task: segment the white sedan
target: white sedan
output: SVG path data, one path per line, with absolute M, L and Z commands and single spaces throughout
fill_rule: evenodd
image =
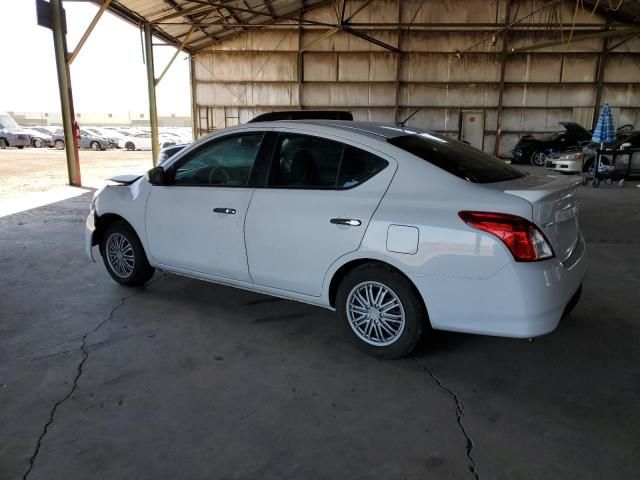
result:
M 139 132 L 141 133 L 132 133 L 128 135 L 124 135 L 118 138 L 118 147 L 126 149 L 130 151 L 139 150 L 152 150 L 152 138 L 150 133 Z M 175 144 L 176 142 L 176 138 L 159 135 L 159 146 L 163 147 Z
M 95 194 L 86 225 L 86 250 L 93 260 L 93 246 L 98 246 L 107 270 L 115 282 L 132 287 L 149 281 L 156 269 L 335 309 L 351 337 L 366 352 L 389 359 L 409 354 L 428 328 L 512 337 L 534 337 L 553 331 L 561 318 L 577 304 L 586 268 L 585 244 L 579 229 L 575 191 L 581 179 L 527 175 L 470 146 L 424 130 L 374 123 L 339 121 L 280 121 L 248 124 L 219 131 L 192 144 L 143 176 L 121 177 Z

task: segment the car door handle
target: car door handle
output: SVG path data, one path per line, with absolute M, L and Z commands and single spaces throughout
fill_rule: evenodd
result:
M 359 226 L 363 223 L 361 221 L 357 219 L 339 218 L 332 218 L 331 220 L 330 218 L 330 223 L 339 225 L 354 226 Z
M 236 210 L 232 208 L 226 208 L 222 207 L 224 208 L 214 208 L 213 211 L 214 213 L 231 214 L 235 214 L 236 212 Z

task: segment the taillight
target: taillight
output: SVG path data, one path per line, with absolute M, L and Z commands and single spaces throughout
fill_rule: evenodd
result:
M 499 238 L 507 247 L 516 261 L 529 262 L 547 259 L 554 256 L 552 248 L 544 235 L 537 226 L 528 220 L 518 216 L 509 214 L 486 212 L 460 211 L 458 216 L 471 227 L 487 232 Z

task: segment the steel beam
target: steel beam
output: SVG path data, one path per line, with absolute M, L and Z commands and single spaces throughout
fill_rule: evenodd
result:
M 51 0 L 52 22 L 52 26 L 56 65 L 60 97 L 65 143 L 69 184 L 75 186 L 81 186 L 81 176 L 77 143 L 73 130 L 74 118 L 74 111 L 69 66 L 67 62 L 68 53 L 67 48 L 65 30 L 63 23 L 63 15 L 62 0 Z
M 195 76 L 195 60 L 194 56 L 190 52 L 189 57 L 189 69 L 191 93 L 192 126 L 192 135 L 194 141 L 198 139 L 199 135 L 199 114 L 197 104 L 196 93 L 197 86 Z
M 152 40 L 152 31 L 151 24 L 147 23 L 144 26 L 145 61 L 147 73 L 149 105 L 149 116 L 151 128 L 151 134 L 153 165 L 156 165 L 159 155 L 159 145 L 158 124 L 154 69 L 154 64 Z
M 193 25 L 184 39 L 180 45 L 180 46 L 176 47 L 176 51 L 170 60 L 165 67 L 161 74 L 158 78 L 154 80 L 154 85 L 157 86 L 160 82 L 171 66 L 177 57 L 184 48 L 190 37 L 198 26 Z
M 607 38 L 628 35 L 640 32 L 640 27 L 626 27 L 628 28 L 623 28 L 606 31 L 587 34 L 572 37 L 572 44 L 586 39 L 603 38 Z M 536 50 L 558 45 L 562 45 L 566 42 L 562 39 L 544 42 L 525 47 L 515 49 L 511 49 L 510 53 L 526 53 L 532 50 Z
M 598 57 L 598 64 L 596 74 L 596 95 L 594 109 L 594 114 L 592 120 L 592 129 L 595 129 L 599 115 L 602 98 L 603 85 L 604 81 L 604 72 L 607 60 L 608 52 L 609 38 L 605 37 L 603 40 L 601 53 Z
M 509 31 L 505 29 L 502 34 L 501 57 L 501 65 L 498 102 L 496 118 L 496 133 L 495 138 L 494 153 L 497 158 L 500 154 L 500 148 L 502 129 L 503 104 L 504 100 L 504 90 L 505 84 L 506 66 L 508 55 L 508 49 Z M 505 3 L 506 6 L 504 23 L 506 28 L 510 21 L 511 7 L 511 0 L 506 0 Z
M 98 22 L 103 14 L 106 10 L 111 2 L 111 0 L 105 0 L 96 14 L 85 32 L 79 41 L 76 47 L 73 51 L 69 57 L 68 64 L 72 64 L 87 40 L 93 31 Z

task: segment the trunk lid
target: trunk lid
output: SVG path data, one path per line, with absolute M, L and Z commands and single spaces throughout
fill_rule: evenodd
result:
M 581 177 L 562 177 L 527 175 L 527 176 L 509 181 L 491 184 L 484 184 L 483 186 L 512 195 L 519 197 L 531 203 L 533 210 L 532 220 L 544 233 L 551 245 L 557 258 L 563 261 L 568 258 L 578 243 L 579 238 L 578 203 L 576 197 L 576 191 L 581 182 Z

